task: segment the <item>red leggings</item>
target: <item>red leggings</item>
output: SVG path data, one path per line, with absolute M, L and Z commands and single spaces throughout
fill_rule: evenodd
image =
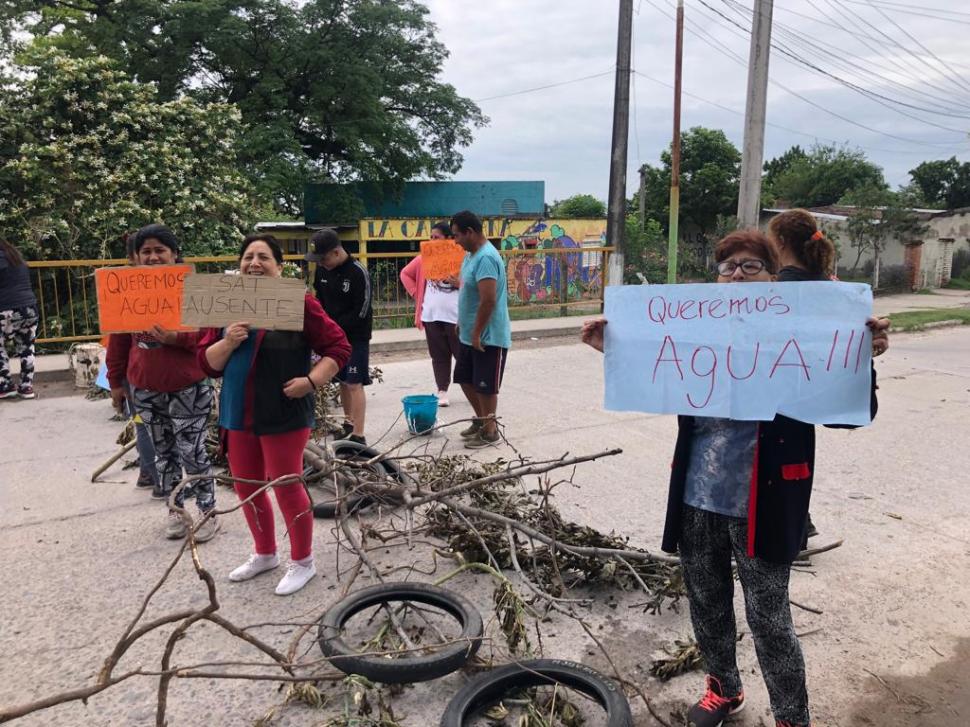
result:
M 303 450 L 309 438 L 309 428 L 272 435 L 257 436 L 250 431 L 228 430 L 228 459 L 232 476 L 252 480 L 273 480 L 287 474 L 301 475 L 303 468 Z M 291 484 L 275 486 L 273 490 L 288 530 L 291 547 L 291 560 L 296 561 L 310 557 L 312 550 L 312 534 L 313 520 L 310 500 L 302 483 L 298 481 Z M 255 543 L 255 552 L 260 555 L 268 555 L 276 553 L 275 526 L 272 504 L 265 489 L 242 508 Z M 234 482 L 235 491 L 242 501 L 261 488 L 257 485 Z

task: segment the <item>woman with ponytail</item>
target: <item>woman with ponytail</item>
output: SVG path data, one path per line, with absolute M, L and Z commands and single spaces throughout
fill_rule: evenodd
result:
M 781 213 L 770 220 L 767 234 L 777 249 L 781 266 L 776 279 L 780 282 L 835 280 L 837 256 L 835 246 L 819 227 L 814 216 L 805 209 L 792 209 Z M 870 327 L 873 332 L 873 356 L 881 355 L 888 347 L 888 337 L 886 333 L 890 322 L 886 319 L 870 319 Z M 802 548 L 807 547 L 807 539 L 819 533 L 807 513 Z M 875 387 L 876 376 L 874 366 L 872 371 L 873 401 L 873 411 L 875 411 Z
M 821 280 L 831 280 L 835 274 L 836 254 L 835 246 L 818 227 L 815 217 L 805 209 L 792 209 L 779 214 L 770 221 L 768 230 L 769 236 L 778 250 L 781 267 L 777 277 L 778 282 Z

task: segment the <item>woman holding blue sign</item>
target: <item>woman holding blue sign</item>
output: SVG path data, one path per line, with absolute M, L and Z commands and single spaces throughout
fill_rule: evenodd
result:
M 669 490 L 662 550 L 680 553 L 695 636 L 708 670 L 706 695 L 688 711 L 688 720 L 697 727 L 715 727 L 744 707 L 744 695 L 736 658 L 737 632 L 733 604 L 734 582 L 732 555 L 745 597 L 746 613 L 777 727 L 808 727 L 810 723 L 804 661 L 792 621 L 788 591 L 790 565 L 800 551 L 804 524 L 810 499 L 814 465 L 815 427 L 780 415 L 768 423 L 680 415 Z M 715 252 L 717 283 L 771 282 L 779 271 L 779 260 L 773 244 L 759 231 L 749 230 L 732 233 L 719 242 Z M 585 323 L 581 340 L 602 352 L 605 319 Z M 870 318 L 874 353 L 884 351 L 887 344 L 883 323 Z M 877 406 L 873 379 L 870 411 L 874 417 Z
M 223 379 L 219 402 L 219 425 L 232 477 L 239 478 L 233 485 L 240 500 L 250 500 L 242 508 L 254 542 L 254 551 L 247 561 L 228 574 L 231 581 L 245 581 L 279 566 L 273 510 L 269 495 L 259 483 L 294 474 L 293 481 L 272 488 L 288 530 L 291 562 L 274 592 L 278 595 L 289 595 L 301 589 L 317 574 L 312 553 L 312 519 L 310 499 L 299 476 L 303 470 L 303 453 L 314 422 L 315 391 L 326 384 L 347 363 L 352 349 L 340 327 L 326 314 L 315 297 L 307 293 L 304 300 L 303 331 L 252 329 L 247 321 L 234 323 L 223 329 L 208 329 L 199 346 L 198 360 L 206 374 Z M 241 275 L 281 277 L 284 254 L 273 236 L 256 234 L 245 238 L 239 253 Z M 311 351 L 322 357 L 311 367 Z

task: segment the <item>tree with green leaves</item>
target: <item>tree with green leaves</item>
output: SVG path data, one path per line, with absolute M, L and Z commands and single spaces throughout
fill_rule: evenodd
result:
M 114 58 L 138 81 L 156 83 L 161 100 L 175 100 L 187 95 L 203 101 L 233 104 L 241 110 L 242 162 L 255 189 L 284 215 L 298 215 L 302 210 L 302 186 L 308 181 L 379 181 L 397 185 L 416 177 L 439 179 L 461 169 L 461 149 L 471 142 L 473 129 L 487 123 L 478 106 L 438 78 L 448 51 L 437 38 L 426 7 L 411 0 L 8 0 L 0 4 L 0 30 L 26 29 L 35 45 L 55 46 L 76 57 L 86 57 L 93 51 Z
M 878 289 L 880 280 L 881 255 L 890 240 L 896 240 L 904 245 L 921 244 L 928 227 L 912 209 L 913 200 L 906 195 L 875 187 L 857 189 L 845 198 L 846 203 L 856 206 L 846 225 L 846 231 L 851 245 L 858 253 L 852 268 L 853 274 L 858 267 L 864 254 L 871 251 L 873 255 L 872 289 Z
M 966 162 L 960 163 L 955 156 L 948 159 L 923 162 L 910 172 L 913 186 L 925 204 L 933 208 L 948 209 L 956 209 L 970 206 L 970 163 Z
M 881 168 L 869 161 L 863 151 L 828 145 L 815 145 L 806 153 L 795 146 L 778 159 L 769 161 L 766 167 L 769 173 L 763 196 L 770 204 L 780 200 L 793 207 L 817 207 L 835 204 L 855 190 L 870 188 L 878 190 L 888 190 Z
M 680 224 L 681 230 L 690 225 L 697 228 L 703 238 L 708 239 L 717 227 L 718 219 L 735 214 L 737 207 L 741 154 L 721 130 L 694 127 L 681 135 Z M 647 216 L 662 220 L 665 230 L 669 216 L 669 196 L 671 176 L 671 152 L 669 148 L 661 154 L 661 167 L 644 165 Z
M 555 201 L 551 208 L 550 216 L 554 218 L 600 218 L 606 216 L 606 207 L 605 203 L 588 194 L 579 194 L 560 200 Z
M 82 59 L 70 58 L 54 48 L 35 51 L 30 62 L 16 69 L 16 80 L 7 78 L 0 88 L 0 222 L 6 238 L 34 258 L 76 259 L 124 256 L 123 237 L 126 232 L 152 222 L 164 222 L 178 231 L 188 253 L 218 253 L 234 246 L 254 221 L 254 203 L 245 179 L 238 171 L 238 112 L 230 105 L 201 103 L 189 98 L 161 102 L 154 86 L 133 81 L 105 56 Z

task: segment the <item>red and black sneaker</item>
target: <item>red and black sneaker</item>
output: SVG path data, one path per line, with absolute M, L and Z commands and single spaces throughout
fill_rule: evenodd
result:
M 743 709 L 744 703 L 744 695 L 743 690 L 734 697 L 725 697 L 722 692 L 721 684 L 715 677 L 708 675 L 706 679 L 707 690 L 703 698 L 688 711 L 688 724 L 694 727 L 719 727 L 728 716 L 735 714 Z

